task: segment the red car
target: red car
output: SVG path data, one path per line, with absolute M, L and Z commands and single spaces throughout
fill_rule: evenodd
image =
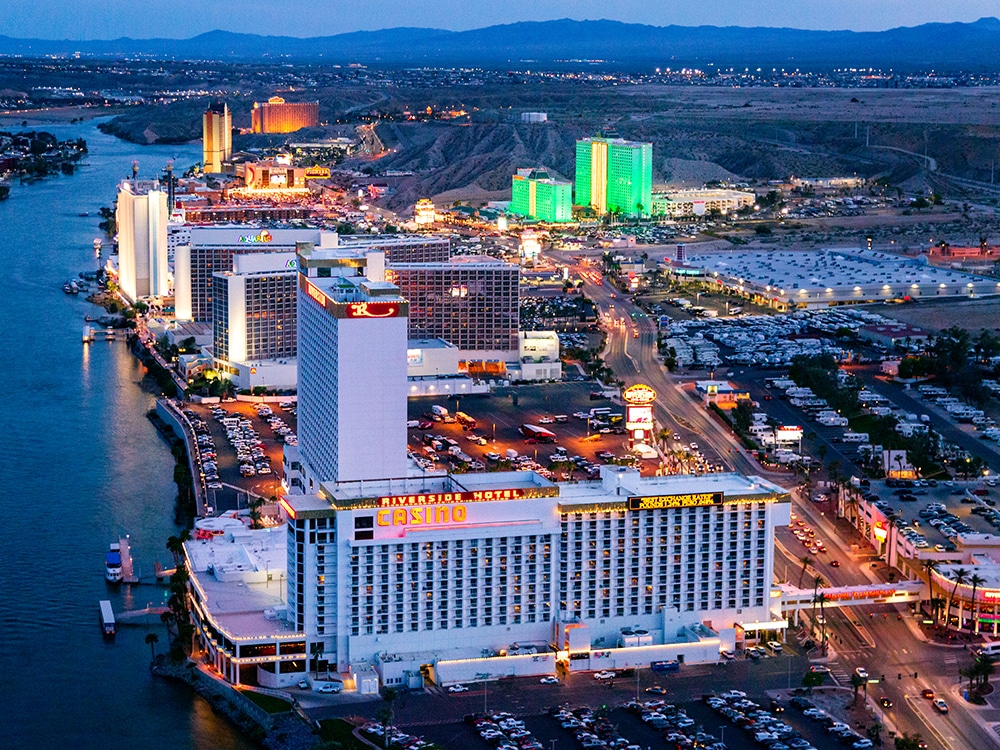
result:
M 434 423 L 429 421 L 422 421 L 418 423 L 417 427 L 422 430 L 431 429 L 434 425 Z

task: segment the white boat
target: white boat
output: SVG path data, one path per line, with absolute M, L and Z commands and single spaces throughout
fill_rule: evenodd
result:
M 116 631 L 116 622 L 113 613 L 111 602 L 108 600 L 101 600 L 99 603 L 101 612 L 102 630 L 106 638 L 114 636 Z
M 121 548 L 119 543 L 110 543 L 109 550 L 106 554 L 106 559 L 105 578 L 110 583 L 121 583 L 123 576 Z
M 83 343 L 88 343 L 94 341 L 94 333 L 92 327 L 86 324 L 83 328 L 83 334 L 82 339 Z

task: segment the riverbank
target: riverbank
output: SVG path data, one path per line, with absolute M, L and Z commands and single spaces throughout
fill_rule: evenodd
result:
M 184 682 L 212 705 L 213 709 L 232 723 L 249 738 L 268 750 L 311 750 L 319 740 L 311 723 L 298 709 L 297 703 L 292 699 L 293 710 L 269 714 L 242 693 L 213 675 L 189 659 L 179 663 L 173 662 L 164 654 L 159 654 L 150 665 L 151 674 L 163 679 Z
M 120 107 L 103 107 L 68 106 L 64 107 L 29 110 L 8 110 L 0 111 L 0 127 L 29 127 L 50 124 L 70 124 L 119 114 L 125 109 Z

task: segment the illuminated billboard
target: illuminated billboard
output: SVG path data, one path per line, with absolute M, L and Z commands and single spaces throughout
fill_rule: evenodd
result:
M 652 405 L 645 405 L 637 406 L 629 405 L 626 409 L 626 429 L 630 431 L 640 430 L 649 431 L 653 431 L 653 409 Z
M 719 492 L 711 493 L 694 493 L 671 495 L 649 496 L 633 496 L 628 498 L 628 510 L 636 510 L 667 509 L 709 506 L 722 504 L 724 499 L 723 493 Z

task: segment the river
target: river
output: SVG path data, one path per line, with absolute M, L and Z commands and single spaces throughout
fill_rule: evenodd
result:
M 75 175 L 51 178 L 32 185 L 13 185 L 9 199 L 0 203 L 0 365 L 8 400 L 4 409 L 11 433 L 2 461 L 9 484 L 0 493 L 2 520 L 0 531 L 0 675 L 5 727 L 0 747 L 37 749 L 63 747 L 100 750 L 130 748 L 191 748 L 219 750 L 253 747 L 186 686 L 150 677 L 146 627 L 121 627 L 113 642 L 101 639 L 98 601 L 109 597 L 117 611 L 163 601 L 164 589 L 151 586 L 110 588 L 103 579 L 103 557 L 109 543 L 128 532 L 139 574 L 150 574 L 157 560 L 171 567 L 164 541 L 179 530 L 173 525 L 173 461 L 167 446 L 145 416 L 154 398 L 139 385 L 144 372 L 122 341 L 80 343 L 85 314 L 101 312 L 82 298 L 63 294 L 62 284 L 80 271 L 95 269 L 92 240 L 99 236 L 97 208 L 113 204 L 116 182 L 129 175 L 133 159 L 139 161 L 141 177 L 152 177 L 172 157 L 180 171 L 202 158 L 199 145 L 140 147 L 100 133 L 94 123 L 39 126 L 60 138 L 85 137 L 90 152 Z M 157 624 L 158 652 L 166 649 L 166 630 Z

